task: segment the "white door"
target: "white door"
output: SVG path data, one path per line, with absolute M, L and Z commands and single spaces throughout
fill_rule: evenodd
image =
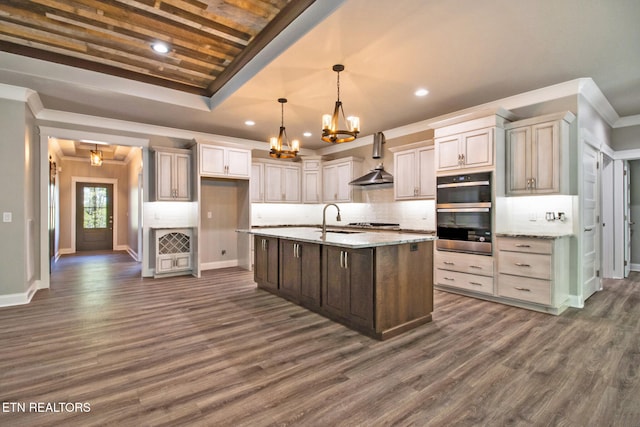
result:
M 599 211 L 598 172 L 599 151 L 588 143 L 583 142 L 582 159 L 582 190 L 580 195 L 581 205 L 582 243 L 581 247 L 582 257 L 581 279 L 582 291 L 582 302 L 602 287 L 599 275 L 600 246 L 599 237 Z
M 625 160 L 623 169 L 624 173 L 625 214 L 624 228 L 625 240 L 624 267 L 624 277 L 629 277 L 631 266 L 631 248 L 632 226 L 635 224 L 632 219 L 631 214 L 631 184 L 630 169 L 628 164 Z

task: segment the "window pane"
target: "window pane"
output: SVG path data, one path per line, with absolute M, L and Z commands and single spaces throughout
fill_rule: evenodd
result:
M 84 218 L 83 225 L 85 229 L 103 228 L 107 228 L 107 188 L 103 187 L 84 187 Z

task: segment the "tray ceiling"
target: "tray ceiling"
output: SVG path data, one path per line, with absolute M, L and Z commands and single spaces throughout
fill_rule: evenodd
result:
M 153 84 L 205 96 L 211 96 L 283 29 L 316 0 L 265 0 L 29 0 L 4 0 L 0 13 L 0 50 Z M 165 42 L 169 47 L 169 52 L 163 55 L 155 52 L 150 48 L 153 42 Z

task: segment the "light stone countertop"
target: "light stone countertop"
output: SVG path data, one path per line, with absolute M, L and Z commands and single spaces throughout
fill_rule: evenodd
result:
M 283 227 L 281 228 L 254 228 L 250 230 L 237 230 L 240 232 L 246 232 L 252 234 L 269 237 L 282 238 L 312 243 L 353 248 L 361 248 L 381 246 L 396 245 L 436 240 L 437 237 L 427 234 L 407 233 L 403 233 L 395 231 L 377 231 L 351 230 L 339 229 L 328 227 L 326 236 L 323 240 L 322 236 L 321 229 L 317 227 Z
M 525 232 L 521 231 L 505 231 L 501 232 L 497 232 L 494 234 L 498 237 L 528 238 L 551 239 L 556 239 L 566 237 L 570 237 L 574 235 L 573 233 L 569 232 L 539 232 L 529 231 Z

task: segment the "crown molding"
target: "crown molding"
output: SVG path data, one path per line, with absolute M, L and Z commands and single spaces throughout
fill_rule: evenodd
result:
M 639 126 L 640 124 L 640 113 L 639 115 L 629 116 L 619 118 L 615 123 L 613 127 L 615 128 L 619 128 L 635 126 Z

